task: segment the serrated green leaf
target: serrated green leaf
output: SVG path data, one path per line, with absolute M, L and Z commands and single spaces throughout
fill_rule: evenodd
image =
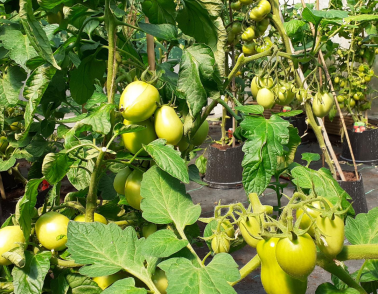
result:
M 260 105 L 248 105 L 244 106 L 239 106 L 235 107 L 235 109 L 240 111 L 246 114 L 262 114 L 264 112 L 264 108 Z
M 31 45 L 27 36 L 22 34 L 22 33 L 16 26 L 12 25 L 2 25 L 0 28 L 0 41 L 2 41 L 3 47 L 9 50 L 9 57 L 22 67 L 25 71 L 29 71 L 26 65 L 27 61 L 37 56 L 38 54 Z
M 284 153 L 284 145 L 288 144 L 289 140 L 289 122 L 286 121 L 275 115 L 273 115 L 268 121 L 263 117 L 247 117 L 242 121 L 241 126 L 245 132 L 243 135 L 248 138 L 243 147 L 243 150 L 245 154 L 242 164 L 243 168 L 243 185 L 247 193 L 256 193 L 260 195 L 266 188 L 270 182 L 277 169 L 278 161 L 278 156 L 282 156 Z
M 10 168 L 14 166 L 16 162 L 16 158 L 14 157 L 9 158 L 8 160 L 4 161 L 1 158 L 0 161 L 0 172 L 9 170 Z
M 76 273 L 72 273 L 67 275 L 66 278 L 67 281 L 71 290 L 72 290 L 72 294 L 98 294 L 102 293 L 102 290 L 91 278 L 87 277 L 81 275 Z
M 136 288 L 135 285 L 135 280 L 132 278 L 126 278 L 128 279 L 124 279 L 117 281 L 108 288 L 103 291 L 102 294 L 146 294 L 148 290 L 141 288 Z
M 313 13 L 313 10 L 310 9 L 306 7 L 307 8 L 304 8 L 302 13 L 302 17 L 304 20 L 314 24 L 317 27 L 320 23 L 323 18 L 322 16 L 318 16 Z
M 12 271 L 14 290 L 15 294 L 38 294 L 42 293 L 42 289 L 44 282 L 45 277 L 50 267 L 51 252 L 47 251 L 41 252 L 35 255 L 28 251 L 25 251 L 26 264 L 23 268 L 14 267 Z
M 307 161 L 307 167 L 309 166 L 312 161 L 319 161 L 320 159 L 320 155 L 317 153 L 302 153 L 302 158 L 300 159 Z
M 91 55 L 83 59 L 78 68 L 70 72 L 70 89 L 72 97 L 76 103 L 80 104 L 84 104 L 90 99 L 96 89 L 94 85 L 95 79 L 100 79 L 103 77 L 106 67 L 106 65 L 104 61 L 97 60 L 94 55 Z
M 200 176 L 198 167 L 194 164 L 192 164 L 188 166 L 189 177 L 190 181 L 192 181 L 198 184 L 203 185 L 208 185 L 208 184 L 202 181 Z
M 289 37 L 293 37 L 303 30 L 303 28 L 306 24 L 304 21 L 296 19 L 293 19 L 289 21 L 284 23 L 284 26 L 285 30 Z
M 285 112 L 284 112 L 279 113 L 275 114 L 281 117 L 292 117 L 300 114 L 304 112 L 301 110 L 291 110 L 293 111 Z
M 346 221 L 345 231 L 345 235 L 348 240 L 352 245 L 365 244 L 378 244 L 378 207 L 375 207 L 367 213 L 361 213 L 357 215 L 354 219 L 352 217 L 348 217 Z
M 11 106 L 17 104 L 19 97 L 20 91 L 23 85 L 23 81 L 26 79 L 26 75 L 23 69 L 17 66 L 12 66 L 7 68 L 7 71 L 3 73 L 2 78 L 0 81 L 0 104 L 6 107 Z
M 65 274 L 66 273 L 62 272 L 58 275 L 58 277 L 55 276 L 55 278 L 51 280 L 50 285 L 52 293 L 57 294 L 67 294 L 67 293 L 69 289 L 69 285 L 66 279 Z
M 201 212 L 201 207 L 198 205 L 194 205 L 190 196 L 186 192 L 185 186 L 177 179 L 171 176 L 156 166 L 153 166 L 143 175 L 143 179 L 141 185 L 141 195 L 143 198 L 141 204 L 141 208 L 143 212 L 143 217 L 149 221 L 158 224 L 168 224 L 174 222 L 178 230 L 184 230 L 185 226 L 195 223 L 199 217 Z
M 43 161 L 42 172 L 46 179 L 50 184 L 54 184 L 57 183 L 62 180 L 65 175 L 66 177 L 66 175 L 74 161 L 70 158 L 69 158 L 67 154 L 63 153 L 50 153 L 45 156 L 45 157 Z
M 56 68 L 50 65 L 45 64 L 39 67 L 33 71 L 26 81 L 25 87 L 23 91 L 24 98 L 28 99 L 24 117 L 25 119 L 25 130 L 23 134 L 17 136 L 17 139 L 20 140 L 25 139 L 34 120 L 34 114 L 41 100 L 43 95 L 56 72 Z
M 205 174 L 206 173 L 207 165 L 207 158 L 206 158 L 202 155 L 201 155 L 196 159 L 195 164 L 201 174 Z
M 344 19 L 345 22 L 349 23 L 353 21 L 360 22 L 360 23 L 363 22 L 370 21 L 368 22 L 377 21 L 378 19 L 378 15 L 368 14 L 360 14 L 362 15 L 350 16 Z
M 78 190 L 83 190 L 89 186 L 90 182 L 91 174 L 87 171 L 88 169 L 91 173 L 93 171 L 94 165 L 94 164 L 93 160 L 83 161 L 78 160 L 72 165 L 77 166 L 81 166 L 85 168 L 70 168 L 68 172 L 67 171 L 67 176 L 71 184 Z
M 38 52 L 39 56 L 43 58 L 55 68 L 60 70 L 61 68 L 57 63 L 53 55 L 49 40 L 39 21 L 35 17 L 33 11 L 32 4 L 32 0 L 20 0 L 20 8 L 19 15 L 22 24 L 30 42 L 36 51 Z
M 277 162 L 278 160 L 278 164 L 276 169 L 280 172 L 286 169 L 289 165 L 293 163 L 295 158 L 295 154 L 297 150 L 297 148 L 301 143 L 301 139 L 299 135 L 298 134 L 298 129 L 290 125 L 288 128 L 289 130 L 289 141 L 284 147 L 284 151 L 283 155 L 278 157 Z
M 143 146 L 146 151 L 155 161 L 160 168 L 174 177 L 185 183 L 189 183 L 189 178 L 188 169 L 186 165 L 185 160 L 180 157 L 180 152 L 174 149 L 173 146 L 165 145 L 166 141 L 163 139 L 158 139 L 148 144 Z
M 318 287 L 315 293 L 316 294 L 356 294 L 361 293 L 357 290 L 352 288 L 349 288 L 344 290 L 340 290 L 330 283 L 326 282 L 328 283 L 324 283 L 319 286 Z
M 178 36 L 178 31 L 176 27 L 176 26 L 169 24 L 157 24 L 143 23 L 141 22 L 137 25 L 147 34 L 149 34 L 157 38 L 162 39 L 168 41 L 177 40 Z
M 106 200 L 110 200 L 114 199 L 117 195 L 117 193 L 114 188 L 114 184 L 113 186 L 115 175 L 113 174 L 109 175 L 105 173 L 104 173 L 100 179 L 98 185 L 98 190 L 101 191 L 101 195 L 102 199 Z
M 92 277 L 110 275 L 115 273 L 123 269 L 137 277 L 148 285 L 152 283 L 150 277 L 151 269 L 145 267 L 145 263 L 150 264 L 156 264 L 157 259 L 150 257 L 147 258 L 141 254 L 142 247 L 145 239 L 138 239 L 134 228 L 128 226 L 124 231 L 117 225 L 113 223 L 106 225 L 97 222 L 91 223 L 83 223 L 70 221 L 68 227 L 68 237 L 67 246 L 72 258 L 77 263 L 87 265 L 80 269 L 80 273 Z
M 117 123 L 119 124 L 115 125 L 113 131 L 114 135 L 118 136 L 122 134 L 134 132 L 137 132 L 146 129 L 146 127 L 142 125 L 137 125 L 130 124 L 132 125 L 125 125 L 122 123 Z
M 221 253 L 214 256 L 213 260 L 205 267 L 196 267 L 190 260 L 183 258 L 172 258 L 162 262 L 158 266 L 165 271 L 169 282 L 167 290 L 167 293 L 204 294 L 208 293 L 215 294 L 227 294 L 236 293 L 236 291 L 227 283 L 236 281 L 241 278 L 237 265 L 230 254 Z
M 176 9 L 176 5 L 173 1 L 167 0 L 147 0 L 142 2 L 142 7 L 143 11 L 148 17 L 150 22 L 154 24 L 170 24 L 175 25 L 176 23 L 175 19 L 177 14 Z
M 17 267 L 22 268 L 25 266 L 25 252 L 24 254 L 25 249 L 24 246 L 17 246 L 9 251 L 2 254 L 1 256 L 7 259 L 12 262 L 12 264 L 16 265 Z
M 19 224 L 24 234 L 25 240 L 28 241 L 31 231 L 31 220 L 34 215 L 34 208 L 37 202 L 38 188 L 43 179 L 30 179 L 26 185 L 25 189 L 25 193 L 23 197 L 19 200 L 18 205 L 18 211 L 19 211 L 17 215 L 16 220 Z
M 143 244 L 142 251 L 143 254 L 161 258 L 168 257 L 175 253 L 179 251 L 183 248 L 188 245 L 188 240 L 179 240 L 172 230 L 164 229 L 163 230 L 159 230 L 154 233 L 147 238 L 145 243 Z
M 327 198 L 332 204 L 336 205 L 340 197 L 343 201 L 341 202 L 343 209 L 350 207 L 349 213 L 354 214 L 354 209 L 350 205 L 347 199 L 351 199 L 347 192 L 342 189 L 338 183 L 333 177 L 330 171 L 326 168 L 322 168 L 317 171 L 301 166 L 296 166 L 291 172 L 295 184 L 303 189 L 313 189 L 315 186 L 315 193 L 320 196 Z
M 184 50 L 181 58 L 178 85 L 178 91 L 185 97 L 191 111 L 191 115 L 194 117 L 201 112 L 203 107 L 207 104 L 207 97 L 213 97 L 220 96 L 218 89 L 218 85 L 220 85 L 220 74 L 216 64 L 214 54 L 211 48 L 203 44 L 196 44 Z
M 69 118 L 60 120 L 59 123 L 72 123 L 80 121 L 87 117 L 88 113 L 83 113 L 74 117 Z

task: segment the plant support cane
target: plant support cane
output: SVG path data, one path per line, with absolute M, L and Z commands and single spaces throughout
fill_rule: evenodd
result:
M 343 128 L 347 141 L 351 156 L 353 163 L 354 168 L 357 181 L 359 180 L 359 176 L 356 163 L 355 160 L 354 154 L 352 149 L 348 132 L 345 124 L 344 117 L 340 108 L 334 88 L 333 83 L 329 74 L 328 68 L 324 59 L 324 57 L 322 52 L 320 49 L 319 53 L 319 57 L 323 66 L 326 76 L 326 77 L 331 88 L 332 93 L 342 124 Z M 340 178 L 341 176 L 342 181 L 345 181 L 345 177 L 342 171 L 339 170 Z M 312 29 L 313 35 L 315 32 L 315 28 L 314 30 L 313 24 L 310 23 L 311 31 Z M 302 5 L 305 9 L 306 7 L 306 3 L 302 0 Z M 339 165 L 339 164 L 336 158 L 335 164 Z M 323 133 L 326 133 L 324 127 L 323 129 Z M 328 137 L 328 134 L 325 135 Z

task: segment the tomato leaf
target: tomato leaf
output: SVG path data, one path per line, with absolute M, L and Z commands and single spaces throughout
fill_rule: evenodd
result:
M 117 225 L 113 223 L 106 225 L 99 223 L 82 223 L 70 221 L 68 227 L 68 237 L 67 246 L 72 258 L 76 263 L 88 265 L 78 270 L 81 274 L 93 277 L 108 275 L 113 274 L 123 269 L 133 274 L 143 281 L 149 281 L 151 272 L 155 265 L 158 259 L 151 257 L 145 257 L 142 253 L 143 242 L 147 241 L 143 238 L 139 239 L 133 227 L 127 227 L 124 231 Z M 148 266 L 145 266 L 145 261 Z
M 95 89 L 94 83 L 95 79 L 100 79 L 102 78 L 106 68 L 106 65 L 104 61 L 97 60 L 94 55 L 90 55 L 83 60 L 78 68 L 70 72 L 70 90 L 73 98 L 75 102 L 79 104 L 83 104 L 87 102 L 91 97 L 94 93 Z
M 207 104 L 207 98 L 212 97 L 216 98 L 220 97 L 218 89 L 218 85 L 220 85 L 220 75 L 219 70 L 216 64 L 214 54 L 211 48 L 203 44 L 197 44 L 183 50 L 183 54 L 181 59 L 178 83 L 178 91 L 185 96 L 192 115 L 194 117 L 201 112 L 203 107 Z
M 298 134 L 298 129 L 290 125 L 288 128 L 289 130 L 289 142 L 284 146 L 284 150 L 283 155 L 278 157 L 277 159 L 278 163 L 277 168 L 276 168 L 279 173 L 283 172 L 288 166 L 294 162 L 295 154 L 297 150 L 297 148 L 300 144 L 301 143 L 301 139 L 299 135 Z
M 43 161 L 42 170 L 42 172 L 46 179 L 50 184 L 54 184 L 62 180 L 65 175 L 66 175 L 74 161 L 65 153 L 50 153 L 45 156 L 45 157 Z
M 98 185 L 98 190 L 101 191 L 101 195 L 102 199 L 106 200 L 110 200 L 114 199 L 117 195 L 117 193 L 114 188 L 113 182 L 114 182 L 115 175 L 113 174 L 107 175 L 109 174 L 104 173 L 100 179 Z
M 28 181 L 28 182 L 25 188 L 25 193 L 23 197 L 19 200 L 18 205 L 18 209 L 16 209 L 16 221 L 20 226 L 24 234 L 25 240 L 28 240 L 31 232 L 31 220 L 34 213 L 34 208 L 37 202 L 38 188 L 43 179 L 32 179 Z
M 102 289 L 90 278 L 81 275 L 76 273 L 73 273 L 66 276 L 66 280 L 70 287 L 72 291 L 72 294 L 97 294 L 102 293 Z
M 134 124 L 136 125 L 124 125 L 123 123 L 119 123 L 115 125 L 113 131 L 114 135 L 118 136 L 119 135 L 127 133 L 136 132 L 146 129 L 146 127 L 145 126 Z
M 19 14 L 21 22 L 31 44 L 38 53 L 38 55 L 48 62 L 55 68 L 61 70 L 54 57 L 50 44 L 49 40 L 39 21 L 35 17 L 33 11 L 32 5 L 32 1 L 28 0 L 20 0 L 20 10 Z
M 307 161 L 307 167 L 309 166 L 312 161 L 319 161 L 320 159 L 320 155 L 317 153 L 313 153 L 305 152 L 307 153 L 302 153 L 302 158 L 300 159 Z
M 147 145 L 143 145 L 144 148 L 155 161 L 157 165 L 167 173 L 185 183 L 189 183 L 189 178 L 188 169 L 186 165 L 185 160 L 180 157 L 180 152 L 174 149 L 173 146 L 165 145 L 166 140 L 162 139 L 158 139 Z
M 295 185 L 304 189 L 313 189 L 315 186 L 315 191 L 317 195 L 325 197 L 331 201 L 331 203 L 335 205 L 338 201 L 340 197 L 342 200 L 341 204 L 344 209 L 348 208 L 350 204 L 347 199 L 352 199 L 347 192 L 342 189 L 338 183 L 333 177 L 330 171 L 326 168 L 322 168 L 317 171 L 302 166 L 298 166 L 293 168 L 291 172 Z M 352 206 L 347 213 L 354 214 L 354 210 Z
M 28 251 L 25 251 L 25 255 L 26 261 L 25 265 L 22 269 L 15 266 L 12 271 L 14 290 L 15 294 L 22 294 L 24 293 L 37 294 L 41 293 L 44 282 L 45 277 L 48 272 L 50 265 L 51 252 L 47 251 L 41 252 L 35 255 Z
M 72 165 L 76 166 L 80 166 L 85 168 L 76 167 L 74 168 L 70 168 L 67 173 L 67 175 L 68 179 L 73 186 L 78 190 L 82 190 L 88 187 L 90 183 L 91 174 L 87 171 L 88 169 L 91 173 L 92 172 L 94 167 L 94 163 L 93 160 L 84 161 L 78 160 Z
M 37 53 L 31 45 L 29 40 L 27 36 L 22 34 L 22 32 L 14 25 L 2 25 L 0 29 L 0 39 L 4 48 L 9 50 L 9 57 L 22 67 L 25 71 L 29 71 L 26 65 L 26 62 L 36 56 L 37 56 Z
M 148 237 L 142 247 L 142 252 L 143 254 L 161 258 L 168 257 L 175 253 L 179 251 L 183 248 L 188 245 L 188 240 L 179 240 L 172 230 L 164 229 L 163 230 L 159 230 L 154 233 Z
M 173 1 L 167 0 L 147 0 L 142 2 L 142 7 L 143 11 L 149 19 L 150 22 L 154 24 L 170 24 L 175 25 L 176 23 L 175 19 L 177 14 L 176 9 L 176 5 Z
M 230 254 L 221 253 L 216 255 L 206 267 L 195 266 L 190 260 L 183 258 L 172 258 L 160 263 L 159 267 L 165 271 L 169 282 L 168 283 L 167 293 L 191 293 L 195 294 L 199 293 L 204 294 L 217 294 L 215 293 L 224 294 L 236 293 L 236 291 L 227 283 L 236 281 L 241 278 L 238 270 L 238 266 Z
M 135 285 L 135 280 L 132 278 L 127 278 L 125 279 L 119 280 L 114 283 L 103 291 L 102 294 L 115 294 L 113 293 L 122 294 L 146 294 L 148 290 L 141 288 L 136 288 Z
M 344 290 L 340 290 L 330 283 L 326 282 L 328 283 L 324 283 L 319 286 L 318 287 L 315 293 L 316 294 L 356 294 L 360 293 L 359 291 L 353 288 L 349 288 Z
M 192 181 L 200 185 L 208 185 L 208 184 L 202 181 L 200 176 L 198 167 L 194 164 L 192 164 L 188 166 L 189 173 L 189 177 L 190 181 Z
M 24 71 L 21 67 L 16 66 L 8 67 L 7 71 L 3 73 L 2 79 L 0 81 L 0 104 L 6 107 L 17 104 L 19 97 L 20 91 L 23 85 L 23 81 L 26 79 L 26 75 Z
M 289 140 L 289 122 L 286 121 L 275 115 L 273 115 L 268 121 L 263 117 L 254 117 L 248 116 L 242 121 L 241 126 L 244 131 L 243 135 L 248 138 L 243 147 L 243 149 L 245 156 L 242 163 L 243 169 L 243 185 L 247 193 L 253 193 L 261 194 L 266 188 L 271 181 L 271 177 L 275 174 L 278 164 L 277 157 L 284 155 L 284 145 L 288 144 Z
M 12 156 L 12 158 L 11 156 L 8 160 L 2 161 L 4 160 L 0 159 L 0 172 L 9 170 L 10 168 L 14 166 L 16 162 L 16 158 Z
M 375 207 L 367 213 L 361 213 L 357 215 L 353 218 L 349 216 L 346 221 L 345 231 L 345 235 L 348 240 L 352 245 L 365 244 L 378 244 L 378 233 L 377 229 L 378 225 L 378 207 Z
M 174 25 L 168 24 L 163 24 L 155 25 L 157 24 L 143 23 L 141 22 L 137 25 L 147 34 L 149 34 L 157 38 L 162 39 L 168 41 L 177 40 L 178 36 L 178 32 L 176 27 Z
M 240 111 L 246 114 L 263 114 L 264 110 L 264 108 L 260 105 L 248 105 L 244 106 L 239 106 L 235 107 L 235 109 Z
M 185 186 L 178 179 L 174 178 L 167 173 L 156 166 L 152 166 L 143 176 L 143 179 L 141 185 L 141 195 L 143 198 L 141 204 L 141 208 L 143 212 L 143 217 L 149 221 L 158 224 L 168 224 L 174 222 L 177 229 L 183 231 L 186 226 L 195 223 L 199 217 L 201 212 L 201 207 L 198 205 L 194 205 L 190 196 L 186 192 Z

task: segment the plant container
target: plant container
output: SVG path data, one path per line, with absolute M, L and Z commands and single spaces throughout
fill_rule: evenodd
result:
M 356 213 L 356 214 L 363 213 L 367 213 L 368 211 L 366 199 L 364 189 L 363 183 L 363 179 L 361 173 L 359 173 L 359 179 L 360 180 L 356 181 L 355 173 L 352 171 L 344 171 L 344 174 L 347 180 L 348 181 L 344 181 L 338 180 L 339 185 L 352 197 L 352 205 Z
M 348 133 L 350 140 L 351 145 L 354 155 L 356 163 L 361 163 L 374 165 L 378 163 L 378 129 L 366 129 L 364 132 L 360 133 L 353 132 L 352 130 L 348 129 Z M 342 152 L 340 158 L 346 161 L 352 162 L 352 160 L 348 144 L 346 139 L 344 137 Z
M 206 174 L 204 180 L 207 183 L 209 187 L 219 189 L 233 189 L 242 188 L 242 174 L 243 170 L 241 165 L 243 160 L 244 154 L 242 150 L 242 143 L 234 147 L 226 146 L 222 146 L 219 144 L 213 144 L 208 147 L 208 156 Z

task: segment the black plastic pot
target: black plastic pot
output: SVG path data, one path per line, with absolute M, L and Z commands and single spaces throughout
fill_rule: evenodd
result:
M 362 176 L 359 172 L 359 180 L 354 182 L 348 181 L 344 181 L 338 180 L 339 185 L 351 196 L 353 200 L 352 205 L 356 213 L 356 214 L 363 213 L 367 213 L 368 211 L 366 199 L 364 189 Z
M 378 163 L 378 129 L 368 129 L 361 133 L 356 133 L 348 129 L 348 133 L 351 143 L 352 148 L 356 162 L 359 163 L 370 164 L 374 165 Z M 345 161 L 352 162 L 351 156 L 347 142 L 348 141 L 344 138 L 342 153 L 340 157 Z
M 292 125 L 298 129 L 298 134 L 301 138 L 304 135 L 307 129 L 306 119 L 306 115 L 305 114 L 301 114 L 296 116 L 290 117 L 281 117 L 284 119 L 289 121 Z M 301 139 L 301 144 L 305 144 L 309 142 L 309 140 L 307 136 L 306 136 L 302 138 Z
M 209 187 L 219 189 L 236 189 L 242 187 L 242 172 L 243 170 L 241 165 L 244 155 L 242 148 L 242 144 L 233 148 L 229 148 L 225 150 L 220 150 L 219 148 L 212 146 L 208 146 L 208 157 L 206 174 L 204 180 L 208 185 Z

